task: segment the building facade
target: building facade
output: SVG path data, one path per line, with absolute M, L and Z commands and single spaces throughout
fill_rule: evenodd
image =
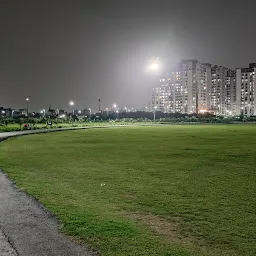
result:
M 227 116 L 234 115 L 241 115 L 241 114 L 249 116 L 256 115 L 256 106 L 255 97 L 256 85 L 255 81 L 256 63 L 251 63 L 248 68 L 242 68 L 233 70 L 223 66 L 213 65 L 206 63 L 202 63 L 197 60 L 182 60 L 173 70 L 170 74 L 160 79 L 157 86 L 153 89 L 150 107 L 150 111 L 161 111 L 167 113 L 185 113 L 189 114 L 194 113 L 199 113 L 210 112 L 219 115 Z
M 255 81 L 256 63 L 250 63 L 248 68 L 240 68 L 236 70 L 236 115 L 256 116 L 256 105 L 255 99 L 256 85 Z
M 153 88 L 152 95 L 151 105 L 150 107 L 151 111 L 161 111 L 165 113 L 169 113 L 175 111 L 173 110 L 174 102 L 174 94 L 173 87 L 171 83 L 171 79 L 167 77 L 164 77 L 160 79 L 159 84 L 155 87 Z
M 195 113 L 201 110 L 205 110 L 206 111 L 209 107 L 209 87 L 211 83 L 211 64 L 203 64 L 196 60 L 182 60 L 172 72 L 169 76 L 161 78 L 159 84 L 153 90 L 152 94 L 151 111 L 155 108 L 156 110 L 168 113 Z

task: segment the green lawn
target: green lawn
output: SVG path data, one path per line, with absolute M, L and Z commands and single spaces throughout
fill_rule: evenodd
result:
M 250 125 L 175 125 L 158 127 L 136 127 L 82 130 L 21 137 L 10 140 L 0 144 L 0 167 L 16 182 L 19 187 L 36 197 L 49 209 L 56 214 L 63 224 L 63 231 L 85 241 L 104 255 L 167 255 L 171 256 L 206 255 L 218 256 L 222 255 L 239 256 L 256 254 L 256 126 Z

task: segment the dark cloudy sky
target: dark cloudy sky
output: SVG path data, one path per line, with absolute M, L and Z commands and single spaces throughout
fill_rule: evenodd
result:
M 202 61 L 232 67 L 247 66 L 249 62 L 256 62 L 256 47 L 255 18 L 256 0 L 235 1 L 231 0 L 176 0 L 68 0 L 35 0 L 31 1 L 23 0 L 0 0 L 0 106 L 23 107 L 25 97 L 31 98 L 30 105 L 34 110 L 51 106 L 57 108 L 67 108 L 69 99 L 74 100 L 79 108 L 90 107 L 97 109 L 97 99 L 101 98 L 103 108 L 115 103 L 122 107 L 127 105 L 139 107 L 147 105 L 152 79 L 145 71 L 145 67 L 151 58 L 158 56 L 161 60 L 165 69 L 169 69 L 182 58 L 196 58 Z

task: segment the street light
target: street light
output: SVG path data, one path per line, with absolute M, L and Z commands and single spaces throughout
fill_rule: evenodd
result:
M 91 119 L 91 108 L 89 108 L 90 117 Z
M 29 98 L 26 98 L 27 106 L 27 116 L 28 118 L 29 110 Z
M 151 63 L 151 65 L 149 67 L 150 70 L 153 71 L 157 71 L 159 68 L 159 64 L 155 62 Z
M 71 118 L 72 124 L 73 126 L 73 122 L 74 108 L 74 102 L 72 100 L 69 102 L 69 106 L 71 106 L 72 110 L 72 114 Z
M 116 111 L 117 115 L 117 119 L 118 119 L 118 115 L 119 111 L 118 110 Z
M 155 73 L 159 71 L 160 67 L 159 58 L 157 58 L 150 63 L 152 64 L 149 64 L 148 69 L 149 72 Z
M 113 107 L 114 109 L 117 108 L 117 104 L 113 104 Z
M 73 109 L 74 105 L 74 102 L 72 101 L 70 101 L 69 104 L 72 108 L 73 116 L 74 114 L 74 107 Z
M 43 109 L 39 112 L 44 115 L 42 116 L 45 116 L 45 109 Z
M 154 106 L 154 123 L 155 121 L 155 117 L 156 117 L 155 113 L 157 108 L 157 106 Z

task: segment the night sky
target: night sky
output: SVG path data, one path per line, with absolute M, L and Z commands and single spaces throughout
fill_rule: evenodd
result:
M 71 0 L 67 1 L 63 0 L 35 0 L 31 1 L 21 0 L 0 0 L 0 30 L 1 34 L 0 47 L 0 106 L 20 108 L 25 107 L 25 98 L 29 96 L 31 109 L 35 110 L 48 107 L 68 109 L 68 100 L 74 100 L 78 108 L 92 107 L 96 111 L 98 97 L 102 102 L 102 107 L 108 107 L 115 103 L 120 106 L 129 106 L 142 107 L 148 104 L 151 87 L 153 83 L 153 77 L 146 73 L 145 69 L 150 60 L 156 56 L 160 58 L 166 70 L 170 68 L 182 58 L 195 58 L 205 62 L 228 66 L 233 68 L 247 66 L 249 62 L 256 62 L 256 47 L 255 18 L 256 0 L 235 1 L 231 0 L 197 0 L 178 1 L 166 0 Z

